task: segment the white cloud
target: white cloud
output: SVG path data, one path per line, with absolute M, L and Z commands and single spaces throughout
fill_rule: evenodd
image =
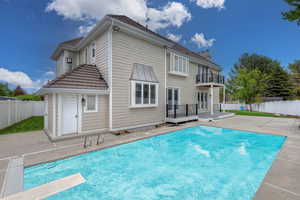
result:
M 78 31 L 79 29 L 79 35 L 85 35 L 89 32 L 94 28 L 96 24 L 94 23 L 95 24 L 85 25 L 79 26 Z
M 225 0 L 192 0 L 190 1 L 195 1 L 197 5 L 203 8 L 213 8 L 213 7 L 221 9 L 225 8 L 224 3 L 225 5 Z
M 207 40 L 204 35 L 203 33 L 196 33 L 191 39 L 191 41 L 195 43 L 198 47 L 199 48 L 205 47 L 209 47 L 213 46 L 214 42 L 216 41 L 215 39 L 211 39 Z
M 177 35 L 170 33 L 168 33 L 167 36 L 167 38 L 175 42 L 179 42 L 181 40 L 182 36 L 183 35 Z
M 92 25 L 98 20 L 107 14 L 112 14 L 125 15 L 132 18 L 142 24 L 147 24 L 150 29 L 155 30 L 172 26 L 179 27 L 185 22 L 191 20 L 191 15 L 187 8 L 181 3 L 177 2 L 169 2 L 164 6 L 160 8 L 149 8 L 147 5 L 147 0 L 88 0 L 90 1 L 82 0 L 53 0 L 47 5 L 46 10 L 47 12 L 54 11 L 59 15 L 65 17 L 63 18 L 79 21 L 86 23 L 85 25 L 80 27 L 80 32 L 85 33 L 88 29 Z
M 23 88 L 36 88 L 40 87 L 40 81 L 36 81 L 36 82 L 32 80 L 31 79 L 28 75 L 23 72 L 13 72 L 8 70 L 4 68 L 0 68 L 0 81 L 3 81 L 16 86 L 19 85 Z
M 56 74 L 52 71 L 48 71 L 47 73 L 46 71 L 46 75 L 51 76 L 55 75 Z

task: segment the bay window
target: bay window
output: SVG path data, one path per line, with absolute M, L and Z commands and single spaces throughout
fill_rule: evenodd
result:
M 158 104 L 158 83 L 145 82 L 141 81 L 131 81 L 131 106 L 134 107 L 146 107 L 157 106 Z

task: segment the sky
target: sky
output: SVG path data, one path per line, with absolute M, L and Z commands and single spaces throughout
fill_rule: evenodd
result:
M 208 49 L 212 53 L 214 62 L 223 67 L 225 76 L 243 53 L 256 53 L 270 57 L 282 63 L 284 67 L 300 58 L 300 27 L 295 23 L 289 22 L 282 19 L 281 13 L 291 8 L 282 0 L 157 0 L 0 0 L 0 76 L 0 81 L 7 82 L 12 89 L 19 84 L 29 92 L 34 92 L 50 79 L 54 78 L 55 62 L 50 59 L 52 53 L 60 42 L 84 35 L 106 14 L 124 14 L 143 24 L 147 24 L 149 28 L 175 41 L 196 52 Z

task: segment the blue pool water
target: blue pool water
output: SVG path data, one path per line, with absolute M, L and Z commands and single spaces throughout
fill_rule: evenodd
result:
M 259 134 L 228 129 L 200 126 L 178 131 L 114 147 L 40 165 L 25 169 L 25 190 L 72 174 L 79 173 L 86 179 L 85 183 L 53 196 L 47 199 L 60 200 L 74 200 L 78 199 L 99 200 L 197 200 L 250 200 L 255 193 L 285 140 L 285 137 Z

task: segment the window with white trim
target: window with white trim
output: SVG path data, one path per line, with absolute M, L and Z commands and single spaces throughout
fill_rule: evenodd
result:
M 98 112 L 98 99 L 97 95 L 86 95 L 85 98 L 85 107 L 84 111 L 87 112 Z
M 131 81 L 131 106 L 134 107 L 140 107 L 157 106 L 158 104 L 158 83 L 145 82 L 141 81 Z
M 187 76 L 188 74 L 188 69 L 189 61 L 187 57 L 182 56 L 172 53 L 171 54 L 170 59 L 171 63 L 170 68 L 170 72 L 173 73 L 181 75 L 183 75 Z

